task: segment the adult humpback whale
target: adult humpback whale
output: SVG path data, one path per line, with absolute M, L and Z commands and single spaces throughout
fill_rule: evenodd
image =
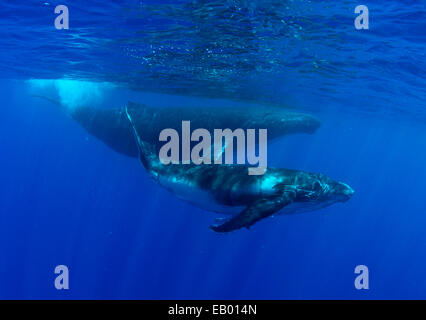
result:
M 291 213 L 303 210 L 311 210 L 327 206 L 337 202 L 347 201 L 355 192 L 346 184 L 334 181 L 324 175 L 286 169 L 268 168 L 264 175 L 247 175 L 247 165 L 211 165 L 177 164 L 163 165 L 159 160 L 154 146 L 145 141 L 141 135 L 135 119 L 139 114 L 134 109 L 126 108 L 125 113 L 134 135 L 141 162 L 154 180 L 184 200 L 208 210 L 223 213 L 237 213 L 221 225 L 214 225 L 210 228 L 217 232 L 230 232 L 244 227 L 248 228 L 258 221 L 281 211 Z
M 146 142 L 153 145 L 158 153 L 162 145 L 159 141 L 159 133 L 167 127 L 179 131 L 184 120 L 190 120 L 193 127 L 206 129 L 210 132 L 217 128 L 229 129 L 234 130 L 238 128 L 244 129 L 268 129 L 268 139 L 273 139 L 283 135 L 295 133 L 313 133 L 320 127 L 320 121 L 311 115 L 289 112 L 279 108 L 247 108 L 237 107 L 233 108 L 185 107 L 180 108 L 176 107 L 158 108 L 128 102 L 127 108 L 130 112 L 136 129 Z M 69 110 L 70 115 L 90 133 L 98 138 L 114 150 L 131 157 L 138 157 L 138 151 L 131 127 L 125 113 L 125 108 L 106 109 L 89 107 L 79 107 Z

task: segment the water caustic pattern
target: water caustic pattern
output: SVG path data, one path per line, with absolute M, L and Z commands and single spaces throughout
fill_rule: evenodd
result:
M 354 8 L 359 4 L 351 1 L 285 1 L 279 0 L 257 1 L 197 1 L 92 1 L 89 6 L 76 0 L 69 4 L 70 18 L 70 30 L 57 31 L 53 27 L 55 3 L 40 1 L 26 1 L 22 3 L 2 1 L 0 39 L 1 57 L 0 62 L 4 77 L 56 78 L 67 77 L 119 83 L 137 90 L 238 99 L 277 104 L 299 104 L 310 96 L 321 102 L 326 99 L 338 100 L 344 109 L 361 112 L 424 118 L 424 92 L 426 63 L 424 47 L 426 11 L 423 2 L 401 1 L 369 1 L 370 17 L 370 30 L 359 31 L 354 28 Z M 409 112 L 404 101 L 397 102 L 391 97 L 395 94 L 405 95 L 412 103 Z M 306 108 L 317 109 L 326 107 L 320 104 L 304 104 Z

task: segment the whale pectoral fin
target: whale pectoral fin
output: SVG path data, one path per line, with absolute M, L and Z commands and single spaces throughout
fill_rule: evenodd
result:
M 255 202 L 246 208 L 240 213 L 228 220 L 224 223 L 220 225 L 215 225 L 209 227 L 216 232 L 228 232 L 236 230 L 244 227 L 248 228 L 258 221 L 262 219 L 270 216 L 277 212 L 283 208 L 291 202 L 291 197 L 282 197 L 277 198 L 267 199 L 261 199 Z

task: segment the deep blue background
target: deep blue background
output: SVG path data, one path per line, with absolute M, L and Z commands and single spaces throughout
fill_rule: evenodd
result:
M 298 108 L 309 110 L 322 120 L 323 125 L 315 135 L 294 135 L 269 144 L 269 165 L 323 173 L 352 186 L 357 193 L 349 202 L 306 214 L 277 217 L 260 222 L 249 231 L 243 230 L 226 235 L 215 234 L 208 229 L 216 215 L 182 202 L 150 180 L 137 160 L 119 155 L 88 134 L 55 106 L 30 95 L 27 85 L 21 81 L 28 78 L 61 77 L 68 67 L 74 78 L 111 78 L 116 61 L 114 56 L 97 57 L 88 65 L 66 63 L 67 59 L 86 61 L 91 52 L 84 46 L 64 57 L 62 66 L 54 56 L 58 53 L 29 31 L 30 22 L 35 23 L 35 34 L 40 36 L 53 27 L 38 15 L 33 22 L 29 7 L 2 21 L 1 58 L 2 62 L 0 136 L 0 298 L 67 298 L 222 299 L 342 298 L 357 299 L 386 298 L 426 298 L 426 210 L 426 153 L 424 39 L 424 14 L 418 1 L 390 1 L 381 11 L 378 2 L 372 1 L 377 14 L 371 25 L 377 27 L 367 36 L 354 33 L 352 11 L 333 12 L 335 19 L 315 21 L 333 25 L 333 33 L 354 38 L 352 42 L 337 42 L 346 50 L 314 44 L 302 38 L 300 48 L 309 47 L 313 57 L 330 59 L 318 73 L 297 72 L 305 65 L 305 56 L 293 57 L 300 63 L 279 72 L 253 71 L 266 83 L 252 86 L 253 92 L 267 92 L 256 102 L 287 101 Z M 146 104 L 186 104 L 222 104 L 218 101 L 178 96 L 135 94 L 135 99 Z M 60 264 L 68 265 L 70 272 L 70 291 L 57 291 L 54 286 L 54 267 Z M 359 291 L 354 288 L 354 267 L 360 264 L 368 265 L 370 272 L 370 291 Z M 133 94 L 117 89 L 108 100 L 109 106 L 121 106 Z M 323 14 L 321 3 L 316 0 L 309 15 Z M 217 97 L 233 95 L 228 92 L 219 81 Z M 3 0 L 11 10 L 20 8 L 20 4 Z M 10 28 L 17 20 L 22 21 L 21 32 Z M 121 69 L 123 73 L 112 79 L 122 83 L 127 70 Z M 176 87 L 192 86 L 175 77 Z M 250 85 L 235 90 L 242 95 Z M 28 1 L 30 7 L 40 5 L 39 1 Z M 158 90 L 152 91 L 167 91 L 168 82 Z M 358 2 L 347 5 L 352 10 Z M 240 76 L 240 83 L 250 79 Z
M 215 215 L 198 209 L 177 199 L 151 181 L 137 160 L 117 154 L 92 137 L 53 106 L 21 94 L 18 84 L 2 82 L 1 95 L 5 98 L 0 130 L 2 150 L 0 208 L 0 297 L 6 298 L 422 298 L 425 293 L 424 264 L 426 260 L 424 228 L 426 222 L 424 189 L 426 152 L 424 151 L 426 134 L 423 125 L 353 116 L 335 117 L 323 114 L 324 125 L 315 136 L 292 136 L 270 144 L 270 166 L 282 166 L 325 173 L 334 178 L 348 182 L 357 192 L 349 202 L 311 213 L 289 216 L 281 216 L 263 221 L 248 231 L 244 230 L 226 235 L 219 235 L 207 230 Z M 370 268 L 370 291 L 360 292 L 354 289 L 354 267 L 363 263 Z M 70 270 L 70 290 L 58 292 L 53 286 L 55 265 L 66 264 Z

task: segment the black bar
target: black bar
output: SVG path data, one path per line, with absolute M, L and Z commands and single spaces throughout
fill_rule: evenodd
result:
M 98 316 L 102 313 L 114 318 L 122 319 L 124 315 L 133 314 L 132 319 L 246 319 L 297 319 L 304 316 L 309 319 L 334 315 L 342 319 L 350 317 L 364 318 L 374 308 L 381 312 L 396 312 L 400 308 L 406 312 L 408 303 L 410 312 L 415 312 L 415 306 L 424 311 L 425 301 L 368 301 L 352 300 L 348 301 L 326 300 L 302 300 L 298 301 L 290 300 L 160 300 L 134 300 L 130 301 L 118 300 L 98 300 L 94 301 L 68 300 L 42 301 L 29 300 L 25 301 L 1 301 L 0 306 L 3 310 L 8 307 L 15 311 L 31 310 L 32 313 L 38 309 L 50 310 L 52 314 L 75 316 L 79 320 L 80 316 L 94 315 Z

